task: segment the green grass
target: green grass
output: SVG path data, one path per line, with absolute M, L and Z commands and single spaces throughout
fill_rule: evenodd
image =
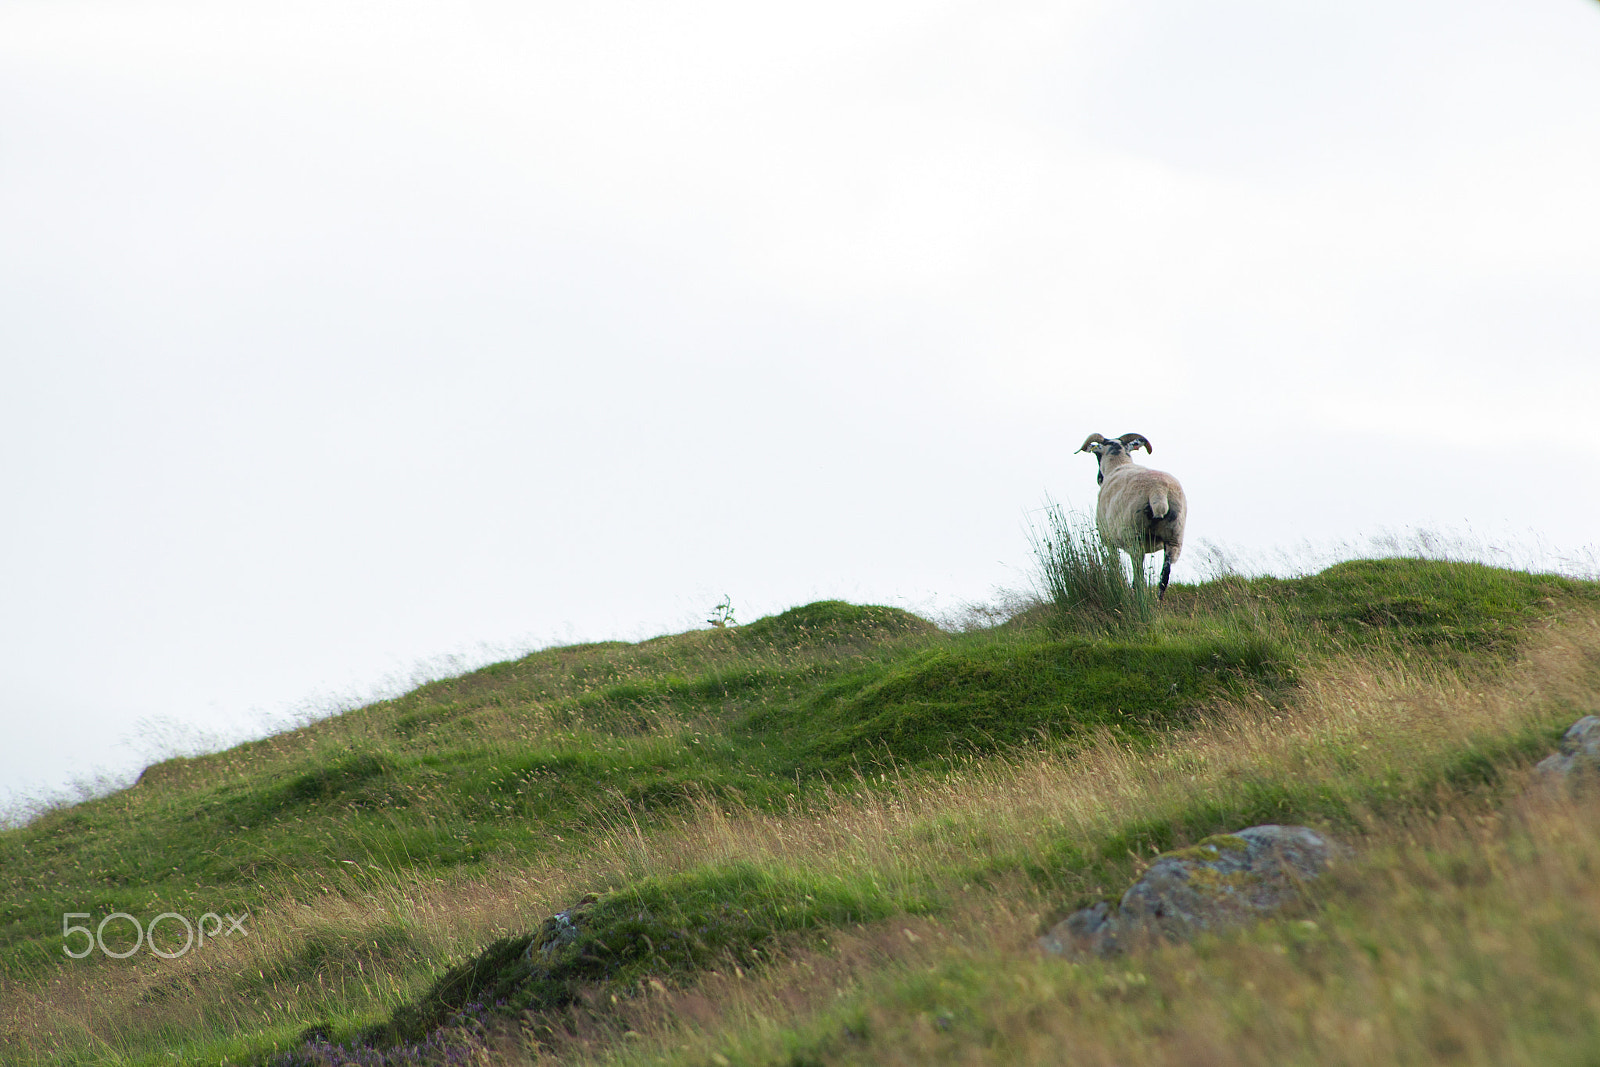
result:
M 745 861 L 701 867 L 677 876 L 642 880 L 578 910 L 586 926 L 582 939 L 547 963 L 526 956 L 551 930 L 504 938 L 445 974 L 418 1003 L 402 1006 L 388 1022 L 349 1035 L 323 1025 L 317 1031 L 363 1046 L 416 1042 L 451 1019 L 486 1013 L 517 1017 L 534 1012 L 557 1026 L 576 1004 L 604 1005 L 606 995 L 632 996 L 650 977 L 681 984 L 712 967 L 754 967 L 785 949 L 809 942 L 784 935 L 821 932 L 894 917 L 947 914 L 960 908 L 953 885 L 1014 885 L 1017 873 L 1031 880 L 1042 897 L 1059 902 L 1042 921 L 1044 926 L 1134 880 L 1141 858 L 1213 837 L 1215 829 L 1270 823 L 1311 823 L 1352 839 L 1376 816 L 1410 813 L 1420 797 L 1494 794 L 1503 784 L 1508 770 L 1550 750 L 1558 729 L 1532 726 L 1490 747 L 1416 760 L 1405 780 L 1380 782 L 1358 776 L 1337 785 L 1264 776 L 1239 782 L 1229 796 L 1181 803 L 1118 822 L 1088 840 L 1068 841 L 920 876 L 891 888 L 866 871 L 846 877 L 755 866 Z
M 543 942 L 538 932 L 503 938 L 441 976 L 417 1003 L 403 1006 L 386 1022 L 353 1035 L 357 1044 L 386 1046 L 405 1041 L 417 1042 L 454 1017 L 475 1011 L 514 1018 L 524 1012 L 549 1013 L 574 1006 L 598 989 L 630 995 L 650 979 L 679 980 L 711 966 L 756 968 L 784 935 L 805 934 L 929 910 L 925 900 L 898 897 L 868 878 L 851 879 L 733 863 L 662 878 L 645 879 L 574 909 L 582 931 L 575 942 L 544 955 L 536 951 Z M 337 1029 L 317 1027 L 318 1031 L 337 1038 Z
M 1351 746 L 1317 756 L 1346 776 L 1311 779 L 1288 767 L 1242 773 L 1223 790 L 1173 799 L 1075 836 L 995 843 L 990 826 L 955 811 L 922 823 L 915 833 L 954 851 L 937 867 L 849 868 L 737 857 L 664 873 L 584 866 L 595 844 L 626 830 L 648 851 L 716 808 L 826 821 L 832 805 L 888 803 L 902 792 L 957 779 L 982 761 L 1061 757 L 1107 745 L 1154 753 L 1175 731 L 1202 727 L 1220 705 L 1288 708 L 1301 698 L 1303 678 L 1348 655 L 1385 655 L 1421 671 L 1492 676 L 1510 665 L 1536 629 L 1561 613 L 1600 604 L 1592 584 L 1468 564 L 1395 559 L 1342 563 L 1308 579 L 1230 579 L 1170 589 L 1165 604 L 1140 625 L 1064 624 L 1062 610 L 1029 613 L 991 630 L 952 635 L 899 610 L 823 601 L 736 628 L 545 650 L 229 751 L 159 764 L 138 788 L 51 813 L 0 835 L 0 989 L 90 972 L 62 959 L 62 913 L 269 912 L 376 894 L 386 900 L 504 870 L 592 869 L 598 882 L 588 949 L 539 972 L 511 962 L 531 928 L 467 942 L 390 918 L 346 930 L 333 921 L 287 932 L 251 974 L 211 979 L 226 996 L 261 1005 L 257 1014 L 203 1013 L 193 1029 L 155 1039 L 134 1025 L 119 1053 L 68 1040 L 66 1060 L 154 1062 L 166 1041 L 245 1061 L 311 1026 L 342 1038 L 361 1032 L 410 1039 L 485 995 L 520 1010 L 566 1008 L 603 986 L 630 997 L 649 976 L 680 983 L 731 961 L 742 967 L 835 929 L 897 915 L 946 914 L 961 906 L 961 888 L 1027 883 L 1059 912 L 1111 889 L 1139 856 L 1252 822 L 1300 820 L 1341 827 L 1414 805 L 1440 787 L 1498 789 L 1506 768 L 1538 755 L 1556 728 L 1543 719 L 1493 740 L 1441 747 L 1378 775 Z M 156 984 L 176 1004 L 190 986 Z
M 1043 509 L 1044 521 L 1030 532 L 1040 579 L 1055 623 L 1062 628 L 1116 631 L 1136 629 L 1148 624 L 1157 609 L 1157 595 L 1146 578 L 1143 559 L 1125 564 L 1123 554 L 1103 541 L 1092 517 L 1079 513 L 1068 514 L 1052 502 Z
M 1368 646 L 1398 640 L 1452 665 L 1483 665 L 1487 659 L 1513 651 L 1521 628 L 1553 605 L 1573 585 L 1542 575 L 1499 570 L 1481 565 L 1396 558 L 1354 561 L 1333 566 L 1312 580 L 1288 581 L 1262 578 L 1251 583 L 1256 595 L 1281 606 L 1290 625 L 1310 635 L 1326 634 L 1347 646 Z
M 1102 726 L 1137 738 L 1188 721 L 1206 702 L 1238 693 L 1244 684 L 1279 684 L 1294 671 L 1283 650 L 1260 636 L 1236 634 L 1160 633 L 1141 640 L 1078 637 L 937 647 L 913 654 L 896 664 L 862 669 L 818 689 L 809 701 L 767 711 L 752 719 L 750 724 L 800 737 L 801 767 L 832 770 L 851 764 L 916 764 L 962 755 L 1008 749 L 1030 742 L 1075 736 Z
M 1313 899 L 1290 909 L 1280 920 L 1132 957 L 1068 962 L 1038 954 L 1020 954 L 952 935 L 934 952 L 908 954 L 786 1026 L 772 1003 L 741 1005 L 749 1017 L 767 1011 L 766 1025 L 736 1024 L 679 1050 L 660 1044 L 636 1056 L 623 1049 L 609 1062 L 640 1063 L 841 1064 L 1060 1063 L 1063 1048 L 1087 1063 L 1419 1063 L 1584 1064 L 1600 1055 L 1600 1016 L 1592 994 L 1600 975 L 1600 895 L 1592 875 L 1600 858 L 1593 795 L 1574 802 L 1522 798 L 1491 805 L 1470 797 L 1443 798 L 1443 811 L 1417 811 L 1370 836 L 1365 854 L 1325 875 Z

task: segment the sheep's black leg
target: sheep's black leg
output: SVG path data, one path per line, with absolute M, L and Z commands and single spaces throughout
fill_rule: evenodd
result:
M 1163 564 L 1158 591 L 1158 600 L 1164 599 L 1165 590 L 1167 587 L 1170 575 L 1171 565 L 1170 553 L 1164 550 L 1163 553 Z

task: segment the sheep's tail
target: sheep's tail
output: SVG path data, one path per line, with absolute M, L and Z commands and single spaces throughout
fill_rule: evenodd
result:
M 1166 517 L 1170 509 L 1170 504 L 1167 490 L 1163 487 L 1157 487 L 1150 490 L 1147 500 L 1147 510 L 1149 517 L 1153 520 L 1158 520 Z

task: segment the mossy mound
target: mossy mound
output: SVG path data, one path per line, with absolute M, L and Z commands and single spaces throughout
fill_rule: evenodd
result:
M 1012 747 L 1046 737 L 1069 737 L 1103 727 L 1135 737 L 1190 720 L 1198 708 L 1227 694 L 1238 695 L 1247 683 L 1275 685 L 1292 678 L 1294 671 L 1280 650 L 1255 637 L 1184 637 L 1132 641 L 1073 637 L 1049 642 L 927 649 L 891 667 L 861 670 L 823 687 L 804 705 L 757 713 L 751 725 L 784 725 L 803 738 L 806 769 L 839 768 L 849 762 L 916 762 Z
M 1340 637 L 1364 642 L 1384 638 L 1401 639 L 1418 648 L 1436 650 L 1450 660 L 1509 652 L 1525 625 L 1547 611 L 1557 598 L 1594 598 L 1594 585 L 1552 575 L 1507 570 L 1476 563 L 1391 558 L 1347 561 L 1333 566 L 1311 577 L 1291 580 L 1259 579 L 1253 583 L 1261 597 L 1284 604 L 1296 624 L 1320 627 Z
M 673 981 L 717 964 L 755 967 L 774 952 L 781 935 L 878 920 L 897 913 L 926 911 L 925 902 L 894 898 L 876 884 L 736 863 L 638 882 L 621 891 L 595 896 L 547 921 L 539 931 L 500 939 L 471 959 L 448 970 L 417 1003 L 399 1008 L 388 1023 L 362 1033 L 357 1043 L 383 1045 L 418 1042 L 456 1018 L 488 1013 L 510 1016 L 544 1015 L 571 1007 L 604 991 L 630 996 L 647 980 Z
M 937 627 L 932 623 L 902 609 L 871 605 L 855 605 L 841 600 L 825 600 L 794 608 L 777 615 L 762 618 L 732 631 L 738 640 L 746 644 L 778 647 L 869 642 L 904 635 L 937 633 Z

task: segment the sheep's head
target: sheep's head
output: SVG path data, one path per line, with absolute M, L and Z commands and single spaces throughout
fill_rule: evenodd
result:
M 1142 447 L 1148 452 L 1153 453 L 1153 446 L 1144 435 L 1136 433 L 1126 433 L 1115 439 L 1108 439 L 1097 433 L 1092 433 L 1085 441 L 1078 451 L 1092 453 L 1098 456 L 1119 454 L 1132 451 Z
M 1137 433 L 1126 433 L 1117 438 L 1108 439 L 1095 432 L 1088 437 L 1078 451 L 1091 453 L 1096 456 L 1098 469 L 1097 484 L 1103 484 L 1108 459 L 1117 459 L 1111 464 L 1112 468 L 1131 461 L 1130 453 L 1141 447 L 1148 452 L 1153 452 L 1153 448 L 1147 438 Z

